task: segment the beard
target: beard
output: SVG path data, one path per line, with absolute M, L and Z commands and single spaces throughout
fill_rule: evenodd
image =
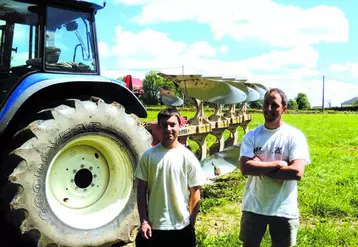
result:
M 278 117 L 274 114 L 268 113 L 264 113 L 264 117 L 266 121 L 271 122 L 275 122 L 275 119 L 276 121 Z

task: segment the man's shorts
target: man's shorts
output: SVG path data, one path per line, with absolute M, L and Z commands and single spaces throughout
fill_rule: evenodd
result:
M 267 226 L 269 226 L 269 231 L 271 238 L 272 246 L 292 246 L 296 245 L 297 234 L 299 223 L 299 219 L 290 219 L 281 217 L 261 215 L 249 212 L 243 212 L 241 220 L 240 235 L 240 240 L 248 244 L 259 246 L 266 231 Z

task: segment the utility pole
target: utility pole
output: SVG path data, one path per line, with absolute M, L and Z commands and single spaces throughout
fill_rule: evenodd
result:
M 325 94 L 324 96 L 325 92 L 325 77 L 323 74 L 323 78 L 322 93 L 322 113 L 324 113 L 324 98 Z

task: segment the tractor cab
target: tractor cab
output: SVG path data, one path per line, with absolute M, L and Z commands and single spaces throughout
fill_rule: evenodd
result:
M 0 107 L 4 102 L 8 95 L 17 84 L 28 74 L 39 72 L 74 74 L 99 74 L 99 67 L 94 27 L 94 16 L 97 9 L 104 7 L 104 2 L 98 1 L 34 1 L 18 1 L 0 0 Z

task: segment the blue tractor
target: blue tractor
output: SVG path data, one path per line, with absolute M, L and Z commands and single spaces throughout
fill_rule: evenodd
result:
M 1 162 L 1 226 L 3 235 L 0 239 L 2 246 L 16 246 L 15 242 L 20 239 L 9 239 L 15 229 L 27 242 L 18 246 L 109 246 L 113 244 L 128 243 L 132 241 L 139 223 L 136 206 L 136 186 L 133 174 L 135 165 L 141 155 L 151 144 L 152 138 L 150 134 L 140 123 L 138 118 L 148 116 L 145 108 L 133 93 L 123 82 L 101 76 L 95 27 L 95 14 L 106 5 L 104 0 L 0 0 L 0 140 Z M 13 225 L 4 227 L 5 222 L 10 221 Z

